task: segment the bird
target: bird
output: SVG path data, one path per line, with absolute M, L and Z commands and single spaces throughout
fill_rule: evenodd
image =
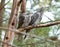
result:
M 23 14 L 19 14 L 19 16 L 18 20 L 19 18 L 17 30 L 18 29 L 22 27 L 27 27 L 31 20 L 31 16 L 29 16 L 25 13 L 21 13 Z M 18 40 L 21 40 L 23 35 L 19 33 L 18 36 Z
M 44 11 L 44 7 L 41 7 L 38 11 L 34 13 L 31 17 L 30 23 L 27 25 L 36 25 L 40 24 L 40 22 L 42 19 L 42 15 Z M 30 29 L 28 29 L 27 28 L 26 33 L 29 33 L 30 31 Z M 25 35 L 24 39 L 25 39 L 27 35 Z
M 41 7 L 37 12 L 32 15 L 26 14 L 25 13 L 19 14 L 19 20 L 17 29 L 21 28 L 22 27 L 26 27 L 30 25 L 38 25 L 40 22 L 42 18 L 42 15 L 44 11 L 44 7 Z M 22 34 L 19 33 L 18 36 L 18 40 L 21 40 L 22 38 Z M 28 29 L 27 28 L 26 33 L 29 33 L 30 31 L 30 29 Z M 26 36 L 26 34 L 24 37 L 25 40 Z

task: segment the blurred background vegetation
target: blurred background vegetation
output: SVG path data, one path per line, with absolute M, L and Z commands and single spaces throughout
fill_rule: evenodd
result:
M 35 28 L 35 29 L 31 30 L 30 34 L 34 34 L 42 38 L 41 39 L 37 39 L 37 38 L 30 38 L 30 37 L 25 40 L 23 39 L 23 42 L 20 42 L 17 40 L 17 36 L 15 36 L 14 44 L 20 47 L 59 47 L 60 46 L 60 25 L 51 26 L 51 27 L 44 27 L 44 28 Z M 36 10 L 38 10 L 38 8 L 40 8 L 41 6 L 45 6 L 45 11 L 44 11 L 43 17 L 41 23 L 52 22 L 52 21 L 60 20 L 60 0 L 27 0 L 26 9 L 27 12 L 33 13 L 36 12 Z M 3 1 L 3 0 L 0 0 L 0 7 L 1 7 L 1 5 L 3 3 L 3 6 L 5 3 L 7 3 L 5 6 L 4 11 L 3 10 L 0 11 L 0 26 L 7 27 L 8 21 L 10 16 L 10 13 L 11 13 L 11 7 L 12 7 L 12 0 L 10 0 L 10 1 L 8 0 Z M 4 37 L 4 33 L 6 31 L 0 29 L 0 39 L 3 40 Z M 57 37 L 57 40 L 54 41 L 54 40 L 48 39 L 48 41 L 46 41 L 46 40 L 48 37 L 54 36 L 54 37 Z M 1 11 L 3 11 L 4 14 L 1 14 Z M 45 39 L 45 38 L 47 38 Z M 1 1 L 2 1 L 2 2 Z M 8 1 L 9 1 L 9 2 Z M 7 2 L 8 2 L 8 3 Z M 43 39 L 43 40 L 42 40 Z

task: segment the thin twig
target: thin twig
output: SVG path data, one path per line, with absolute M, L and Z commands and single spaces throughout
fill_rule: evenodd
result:
M 2 6 L 0 8 L 0 13 L 1 11 L 4 7 L 5 6 L 10 2 L 10 0 Z
M 46 16 L 50 21 L 54 21 L 52 19 L 45 15 L 43 16 Z

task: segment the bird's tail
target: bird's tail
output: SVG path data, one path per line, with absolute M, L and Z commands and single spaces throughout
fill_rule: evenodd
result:
M 26 30 L 26 33 L 30 32 L 30 30 Z M 26 39 L 27 35 L 26 36 L 25 34 L 24 39 Z

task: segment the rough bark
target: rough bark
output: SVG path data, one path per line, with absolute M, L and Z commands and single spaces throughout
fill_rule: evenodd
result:
M 14 29 L 15 28 L 15 24 L 16 12 L 17 4 L 17 0 L 13 0 L 13 3 L 11 13 L 8 25 L 8 28 L 9 28 Z M 9 43 L 12 44 L 14 39 L 15 33 L 10 31 L 9 29 L 7 31 L 5 34 L 4 41 Z M 3 43 L 2 46 L 3 47 L 10 47 L 12 46 L 8 46 L 8 45 Z

